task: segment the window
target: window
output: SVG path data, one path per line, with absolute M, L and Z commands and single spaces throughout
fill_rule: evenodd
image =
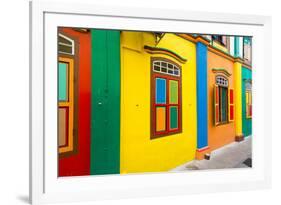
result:
M 59 154 L 65 154 L 72 153 L 75 147 L 74 142 L 74 132 L 73 134 L 74 126 L 74 55 L 74 41 L 67 37 L 59 33 L 58 38 L 58 49 L 59 53 L 58 64 L 58 144 Z
M 214 90 L 214 119 L 215 125 L 222 124 L 233 121 L 234 119 L 234 96 L 233 89 L 229 89 L 228 86 L 229 86 L 228 79 L 222 75 L 218 75 L 217 77 L 216 75 L 216 82 Z
M 155 138 L 181 132 L 181 73 L 180 66 L 166 59 L 153 58 L 152 61 L 152 68 L 151 103 L 152 107 L 151 138 Z
M 249 37 L 243 37 L 243 57 L 246 63 L 251 64 L 251 46 L 252 48 L 251 43 L 252 45 L 251 41 L 251 38 Z
M 246 118 L 252 118 L 252 92 L 251 83 L 249 82 L 247 83 L 246 84 L 246 90 L 245 94 L 246 96 L 245 95 L 246 101 Z
M 175 76 L 180 76 L 180 70 L 178 66 L 173 64 L 172 63 L 159 60 L 155 60 L 153 63 L 153 71 L 156 72 L 170 75 Z
M 71 59 L 59 57 L 58 70 L 58 97 L 59 101 L 58 116 L 59 144 L 59 153 L 68 152 L 68 151 L 72 151 L 73 147 L 73 100 L 74 96 L 73 91 L 73 60 Z
M 58 49 L 59 53 L 64 54 L 74 55 L 74 40 L 71 39 L 64 35 L 60 33 L 59 32 L 58 41 Z
M 212 40 L 214 40 L 220 43 L 221 45 L 226 46 L 227 42 L 226 44 L 226 36 L 218 35 L 212 35 Z

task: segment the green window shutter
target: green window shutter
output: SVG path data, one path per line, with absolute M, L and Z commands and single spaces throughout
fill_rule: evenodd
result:
M 228 120 L 227 117 L 227 105 L 228 107 L 227 100 L 228 102 L 227 97 L 227 88 L 221 87 L 221 120 L 222 122 L 226 122 Z

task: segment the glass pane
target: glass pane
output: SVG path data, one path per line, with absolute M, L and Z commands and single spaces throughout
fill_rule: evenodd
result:
M 163 67 L 167 67 L 167 63 L 165 62 L 161 62 L 161 66 Z
M 174 80 L 170 80 L 169 83 L 169 103 L 172 104 L 178 104 L 178 81 Z
M 157 132 L 161 131 L 165 131 L 166 129 L 166 108 L 164 107 L 156 107 L 156 130 Z
M 61 45 L 59 44 L 58 46 L 59 52 L 70 54 L 72 54 L 72 47 L 67 46 L 65 45 Z
M 66 146 L 67 144 L 67 127 L 68 129 L 67 122 L 67 108 L 59 108 L 59 118 L 58 122 L 59 138 L 59 144 L 60 148 L 62 146 Z
M 170 129 L 177 129 L 178 127 L 178 107 L 176 106 L 171 106 L 170 109 Z
M 173 69 L 173 65 L 172 64 L 168 64 L 168 68 L 169 68 Z
M 154 66 L 154 70 L 156 71 L 160 71 L 160 66 Z
M 160 62 L 158 61 L 153 63 L 156 65 L 160 65 Z
M 170 74 L 174 74 L 174 71 L 170 69 L 168 69 L 168 73 Z
M 156 94 L 155 99 L 156 97 L 156 103 L 159 104 L 165 104 L 166 102 L 166 79 L 160 78 L 156 78 L 156 89 L 155 87 Z
M 68 45 L 72 45 L 72 42 L 65 38 L 61 36 L 59 36 L 59 43 L 63 43 Z
M 227 121 L 227 88 L 221 87 L 221 121 L 223 122 Z
M 58 80 L 59 80 L 58 84 L 59 88 L 59 101 L 68 101 L 68 65 L 67 63 L 59 62 L 59 69 L 58 76 L 59 74 Z
M 162 67 L 161 70 L 162 72 L 167 73 L 167 68 L 166 67 Z

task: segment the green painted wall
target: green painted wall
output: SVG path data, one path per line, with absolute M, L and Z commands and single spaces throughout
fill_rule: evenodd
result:
M 244 136 L 248 136 L 252 134 L 252 119 L 247 119 L 246 116 L 246 103 L 245 84 L 245 80 L 253 79 L 252 78 L 252 71 L 244 67 L 242 67 L 242 129 Z
M 92 75 L 91 109 L 91 165 L 90 172 L 92 175 L 101 174 L 115 174 L 120 173 L 120 31 L 114 31 L 91 29 L 92 63 Z

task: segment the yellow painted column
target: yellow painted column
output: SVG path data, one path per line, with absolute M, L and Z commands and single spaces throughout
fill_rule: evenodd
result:
M 242 130 L 242 76 L 241 78 L 242 72 L 242 66 L 241 61 L 240 63 L 239 60 L 234 63 L 234 67 L 235 93 L 234 97 L 235 107 L 235 140 L 237 141 L 241 141 L 245 138 L 244 137 Z

